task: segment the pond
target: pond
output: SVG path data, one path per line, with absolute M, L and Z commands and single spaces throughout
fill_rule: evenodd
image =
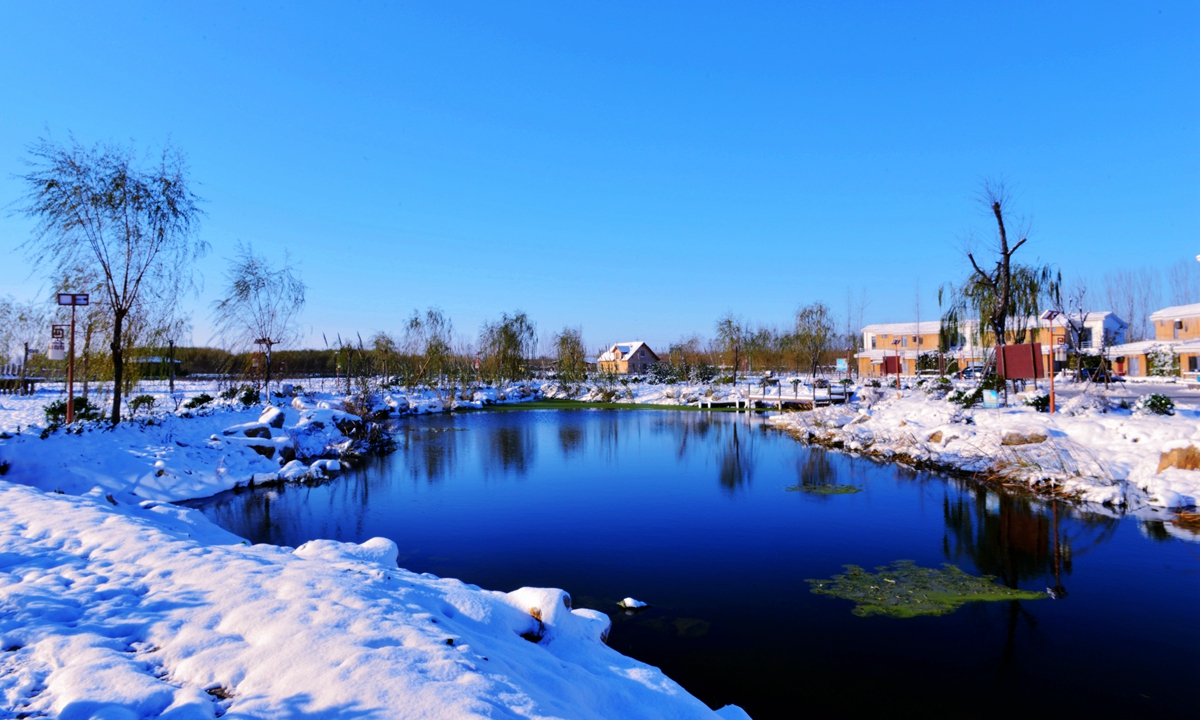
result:
M 1050 502 L 960 479 L 919 472 L 804 446 L 748 414 L 636 410 L 502 410 L 413 418 L 397 425 L 398 450 L 319 486 L 288 486 L 227 493 L 192 503 L 224 528 L 256 542 L 295 546 L 316 537 L 358 542 L 381 535 L 399 544 L 401 566 L 507 592 L 521 586 L 563 587 L 579 606 L 603 610 L 614 619 L 609 645 L 665 672 L 712 707 L 738 703 L 757 720 L 831 710 L 843 715 L 916 714 L 963 717 L 1063 713 L 1070 715 L 1191 714 L 1200 666 L 1200 544 L 1180 539 L 1187 531 Z M 1029 592 L 912 616 L 860 608 L 844 596 L 814 593 L 809 579 L 829 581 L 851 564 L 870 572 L 903 559 L 934 570 L 949 562 L 971 575 L 993 574 L 1001 585 Z M 651 604 L 645 611 L 628 615 L 615 604 L 627 595 Z M 896 567 L 872 576 L 891 583 Z

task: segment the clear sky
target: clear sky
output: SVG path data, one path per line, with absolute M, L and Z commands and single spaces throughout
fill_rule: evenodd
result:
M 503 311 L 526 310 L 546 337 L 565 325 L 582 326 L 589 345 L 636 338 L 662 344 L 689 333 L 711 334 L 715 319 L 729 309 L 754 321 L 785 325 L 798 305 L 822 299 L 844 315 L 847 291 L 867 293 L 867 322 L 912 320 L 919 283 L 922 317 L 934 316 L 936 286 L 965 275 L 960 238 L 990 228 L 973 199 L 982 177 L 1001 177 L 1018 188 L 1018 208 L 1034 225 L 1023 259 L 1056 262 L 1066 274 L 1096 279 L 1112 269 L 1167 266 L 1200 253 L 1200 3 L 580 3 L 73 3 L 0 1 L 0 207 L 18 198 L 26 146 L 42 134 L 154 146 L 169 140 L 187 153 L 208 214 L 201 230 L 215 251 L 200 267 L 206 290 L 191 301 L 197 344 L 210 340 L 208 308 L 220 289 L 223 263 L 239 238 L 272 255 L 290 250 L 310 288 L 304 319 L 309 346 L 321 346 L 321 336 L 397 329 L 414 307 L 441 306 L 465 338 Z M 26 219 L 0 216 L 0 293 L 25 299 L 46 288 L 15 249 L 30 231 Z

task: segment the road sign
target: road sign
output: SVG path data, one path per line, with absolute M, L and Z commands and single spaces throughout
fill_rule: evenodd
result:
M 89 294 L 58 293 L 57 296 L 58 305 L 63 306 L 85 306 L 89 305 Z
M 836 370 L 839 372 L 845 372 L 848 368 L 848 366 L 846 358 L 836 358 Z

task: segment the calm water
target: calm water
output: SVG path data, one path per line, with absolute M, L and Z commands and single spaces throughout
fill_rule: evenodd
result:
M 852 716 L 921 712 L 930 716 L 1192 714 L 1200 673 L 1200 545 L 1171 537 L 1162 525 L 1106 517 L 957 480 L 810 449 L 744 415 L 649 411 L 492 411 L 415 419 L 400 425 L 397 452 L 321 486 L 231 492 L 194 504 L 227 529 L 254 541 L 296 546 L 315 537 L 358 542 L 381 535 L 399 544 L 401 566 L 504 591 L 527 585 L 565 588 L 579 606 L 599 609 L 613 616 L 612 647 L 658 667 L 713 707 L 737 703 L 758 720 L 816 712 Z M 805 578 L 828 578 L 848 563 L 873 568 L 899 559 L 934 567 L 949 561 L 974 574 L 992 574 L 1011 587 L 1066 592 L 1059 600 L 969 604 L 951 615 L 910 619 L 853 616 L 851 601 L 811 594 Z M 857 494 L 813 494 L 793 489 L 803 485 L 861 485 Z M 627 617 L 614 604 L 627 595 L 649 602 L 653 609 Z

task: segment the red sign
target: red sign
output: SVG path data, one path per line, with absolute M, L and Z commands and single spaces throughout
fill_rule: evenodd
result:
M 1028 344 L 1000 346 L 996 348 L 997 375 L 1001 378 L 1008 379 L 1035 380 L 1046 377 L 1043 360 L 1041 343 Z

